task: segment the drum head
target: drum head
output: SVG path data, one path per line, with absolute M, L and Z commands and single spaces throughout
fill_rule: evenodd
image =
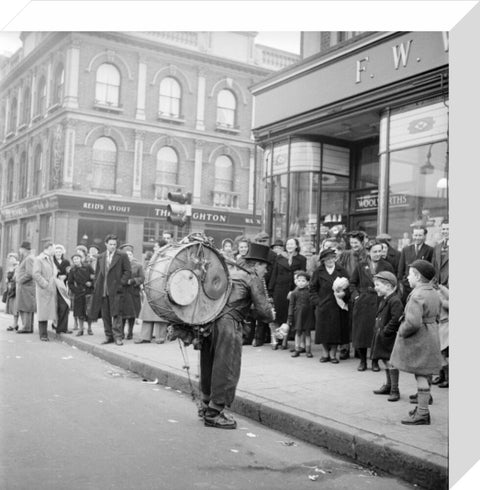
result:
M 210 268 L 207 272 L 202 286 L 206 296 L 213 300 L 217 300 L 224 294 L 227 289 L 228 285 L 228 277 L 223 269 L 217 268 Z
M 167 283 L 167 292 L 171 301 L 178 305 L 183 306 L 191 304 L 197 297 L 199 293 L 199 283 L 196 275 L 190 269 L 179 269 L 171 273 Z

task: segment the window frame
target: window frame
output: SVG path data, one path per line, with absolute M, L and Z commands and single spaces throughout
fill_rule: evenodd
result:
M 110 62 L 104 62 L 98 66 L 95 76 L 95 105 L 116 109 L 122 108 L 121 101 L 122 73 L 120 69 L 114 64 Z M 109 72 L 106 72 L 107 80 L 100 80 L 98 75 L 102 75 L 101 69 L 108 67 L 112 68 L 111 74 L 115 73 L 118 77 L 118 85 L 109 81 L 108 79 Z M 109 101 L 110 95 L 110 90 L 114 90 L 116 93 L 115 101 Z M 99 87 L 104 86 L 105 96 L 99 97 Z
M 216 114 L 216 123 L 217 127 L 221 128 L 230 129 L 237 129 L 237 121 L 238 103 L 236 95 L 232 90 L 225 88 L 220 90 L 217 95 Z M 233 103 L 233 108 L 225 105 L 221 105 L 220 99 L 222 95 L 228 93 L 232 97 Z M 223 117 L 220 117 L 222 113 L 228 114 L 232 117 L 224 119 L 232 120 L 232 123 L 222 121 Z
M 118 160 L 118 146 L 115 140 L 108 136 L 103 135 L 98 137 L 95 141 L 92 146 L 92 176 L 95 177 L 95 169 L 98 167 L 102 167 L 106 168 L 109 167 L 113 167 L 113 179 L 112 186 L 108 187 L 101 187 L 96 185 L 94 177 L 92 180 L 92 190 L 99 192 L 106 193 L 110 193 L 115 194 L 117 190 L 117 182 Z M 95 149 L 95 145 L 102 139 L 108 140 L 114 145 L 115 149 L 115 160 L 111 162 L 106 161 L 95 158 L 95 151 L 106 151 L 104 150 Z M 100 184 L 101 184 L 105 181 L 102 177 Z M 100 176 L 103 177 L 103 174 Z
M 158 95 L 158 116 L 161 117 L 180 119 L 182 118 L 182 100 L 183 92 L 181 83 L 176 78 L 171 76 L 167 76 L 162 79 L 159 84 Z M 162 101 L 167 103 L 169 110 L 168 112 L 162 111 Z M 162 94 L 162 86 L 165 86 L 165 82 L 169 82 L 168 90 Z M 172 106 L 175 105 L 176 111 L 172 111 Z M 178 90 L 178 95 L 171 93 Z

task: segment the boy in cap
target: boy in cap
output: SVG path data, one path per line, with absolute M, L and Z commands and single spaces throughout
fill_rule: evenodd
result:
M 409 416 L 400 422 L 409 425 L 430 425 L 430 415 L 428 407 L 430 399 L 430 386 L 429 377 L 439 371 L 442 365 L 442 359 L 438 329 L 438 322 L 441 306 L 440 299 L 431 282 L 435 275 L 435 270 L 432 264 L 425 260 L 415 260 L 409 267 L 409 272 L 407 278 L 412 291 L 407 300 L 404 316 L 398 331 L 391 357 L 391 364 L 400 370 L 414 374 L 417 382 L 418 391 L 417 396 L 418 404 L 416 408 L 409 412 Z
M 404 310 L 403 305 L 399 296 L 396 291 L 397 287 L 397 280 L 394 274 L 388 271 L 382 271 L 374 276 L 374 287 L 377 294 L 381 299 L 377 311 L 375 322 L 375 330 L 371 350 L 371 359 L 377 361 L 381 360 L 385 364 L 386 382 L 380 389 L 372 391 L 376 395 L 389 395 L 388 401 L 394 402 L 399 400 L 400 396 L 398 385 L 399 377 L 399 371 L 390 364 L 390 357 L 400 323 L 400 319 Z

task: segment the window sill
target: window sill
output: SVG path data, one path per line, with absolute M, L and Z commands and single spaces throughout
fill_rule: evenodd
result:
M 58 102 L 48 108 L 48 113 L 54 112 L 54 111 L 58 110 L 61 106 L 62 105 Z
M 17 129 L 19 131 L 21 131 L 27 128 L 27 124 L 26 123 L 22 123 Z
M 42 114 L 39 114 L 35 115 L 32 119 L 32 123 L 34 123 L 40 120 L 41 118 L 42 120 Z
M 15 135 L 15 132 L 13 131 L 11 131 L 7 133 L 5 137 L 5 139 L 9 139 Z
M 123 107 L 104 104 L 99 102 L 94 102 L 94 106 L 93 107 L 98 110 L 109 112 L 119 113 L 123 113 L 124 111 Z
M 160 120 L 178 124 L 183 124 L 185 123 L 185 119 L 179 116 L 170 115 L 161 113 L 157 113 L 157 120 Z
M 217 124 L 215 130 L 216 128 L 216 131 L 232 134 L 239 134 L 240 132 L 240 130 L 239 129 L 232 126 L 228 126 L 219 124 Z

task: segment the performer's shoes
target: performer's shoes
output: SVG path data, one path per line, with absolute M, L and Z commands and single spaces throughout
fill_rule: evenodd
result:
M 380 368 L 378 364 L 378 361 L 374 360 L 372 362 L 372 371 L 376 372 L 380 371 Z
M 400 392 L 398 391 L 392 391 L 389 396 L 387 400 L 390 402 L 395 402 L 399 400 L 400 398 Z
M 391 386 L 385 384 L 381 386 L 382 387 L 376 390 L 373 390 L 373 393 L 379 395 L 389 395 L 391 390 Z
M 207 405 L 204 401 L 200 401 L 198 405 L 198 416 L 200 419 L 204 419 L 206 413 L 208 408 L 208 403 Z
M 357 371 L 364 371 L 368 368 L 367 367 L 366 361 L 361 361 L 357 369 Z
M 236 421 L 230 416 L 228 416 L 222 411 L 220 412 L 214 409 L 208 408 L 205 413 L 204 420 L 204 425 L 208 427 L 212 427 L 224 429 L 236 429 L 237 425 Z

